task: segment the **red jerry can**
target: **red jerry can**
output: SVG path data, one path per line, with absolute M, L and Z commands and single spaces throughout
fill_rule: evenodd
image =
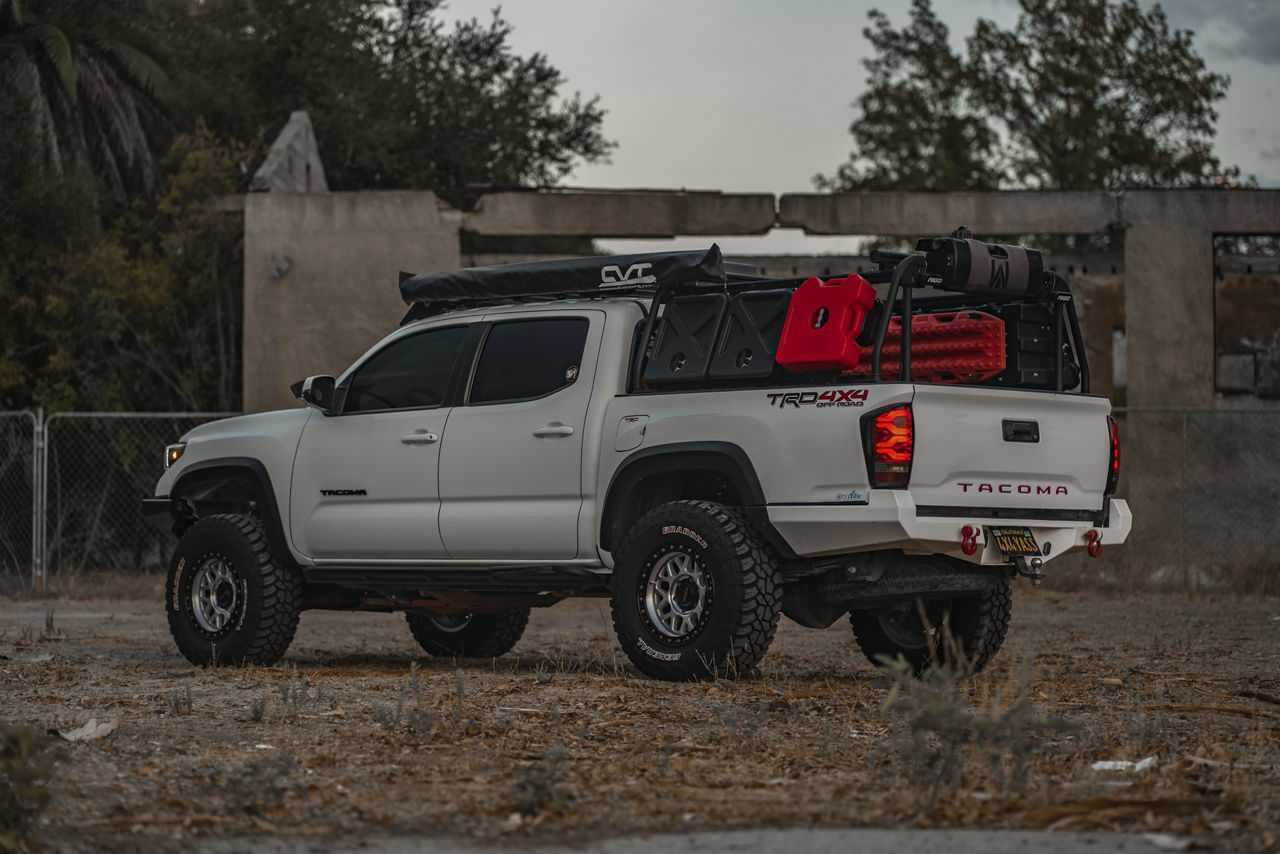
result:
M 862 329 L 867 313 L 875 302 L 875 291 L 872 285 L 859 275 L 854 274 L 842 279 L 835 279 L 825 282 L 816 277 L 808 279 L 794 292 L 775 359 L 777 363 L 792 372 L 851 370 L 857 366 L 861 352 L 856 340 Z

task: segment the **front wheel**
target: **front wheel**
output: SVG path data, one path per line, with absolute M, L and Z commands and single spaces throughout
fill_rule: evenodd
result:
M 171 633 L 180 652 L 195 665 L 271 665 L 282 657 L 294 637 L 302 605 L 302 579 L 295 569 L 273 559 L 262 524 L 245 515 L 214 515 L 199 520 L 183 534 L 173 555 L 166 583 L 166 607 Z
M 530 608 L 510 609 L 488 614 L 426 614 L 406 613 L 406 619 L 412 634 L 424 651 L 434 656 L 468 658 L 495 658 L 508 652 L 522 636 L 530 617 Z
M 982 670 L 998 652 L 1007 633 L 1011 616 L 1012 594 L 1010 582 L 1003 578 L 997 580 L 992 588 L 978 593 L 935 599 L 909 598 L 879 608 L 850 611 L 850 622 L 857 642 L 864 655 L 878 667 L 883 656 L 902 656 L 918 675 L 934 664 L 968 673 L 976 673 Z
M 619 546 L 612 584 L 611 607 L 615 631 L 626 654 L 639 669 L 651 677 L 671 681 L 746 675 L 760 662 L 774 637 L 781 612 L 781 589 L 775 565 L 763 543 L 737 511 L 712 502 L 681 500 L 648 510 L 632 527 Z

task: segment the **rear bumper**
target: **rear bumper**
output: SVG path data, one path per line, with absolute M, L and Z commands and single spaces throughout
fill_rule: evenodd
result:
M 1007 518 L 995 519 L 961 515 L 949 516 L 919 515 L 909 493 L 898 490 L 873 493 L 870 505 L 826 504 L 768 505 L 766 509 L 770 523 L 798 556 L 813 557 L 897 548 L 909 553 L 949 555 L 975 564 L 996 565 L 1006 563 L 994 545 L 987 541 L 985 525 L 1030 527 L 1041 547 L 1050 546 L 1045 562 L 1087 546 L 1086 532 L 1098 530 L 1103 547 L 1124 542 L 1132 528 L 1132 516 L 1126 501 L 1110 498 L 1105 524 L 1083 521 Z M 966 525 L 977 530 L 977 551 L 970 556 L 962 550 L 962 530 Z

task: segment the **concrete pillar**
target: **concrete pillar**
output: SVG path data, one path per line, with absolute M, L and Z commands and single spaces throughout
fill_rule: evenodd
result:
M 1223 407 L 1215 388 L 1213 244 L 1214 234 L 1280 233 L 1280 192 L 1235 190 L 1153 191 L 1126 192 L 1121 202 L 1126 229 L 1124 290 L 1127 346 L 1128 402 L 1131 407 Z M 1125 416 L 1128 497 L 1135 510 L 1135 527 L 1125 551 L 1131 565 L 1159 572 L 1161 581 L 1193 583 L 1197 570 L 1211 570 L 1223 557 L 1215 553 L 1214 541 L 1235 524 L 1206 525 L 1203 520 L 1219 518 L 1214 508 L 1202 506 L 1202 496 L 1231 494 L 1231 478 L 1243 484 L 1250 466 L 1226 465 L 1232 456 L 1269 443 L 1276 432 L 1271 419 L 1231 420 L 1228 415 L 1134 412 Z
M 245 202 L 243 391 L 245 412 L 297 406 L 287 387 L 290 382 L 315 374 L 340 374 L 354 359 L 395 328 L 406 310 L 398 292 L 398 271 L 418 273 L 460 266 L 459 213 L 425 191 L 365 191 L 356 193 L 314 194 L 250 193 Z

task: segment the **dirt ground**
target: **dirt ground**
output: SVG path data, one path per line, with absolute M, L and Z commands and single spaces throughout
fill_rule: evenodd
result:
M 195 669 L 179 656 L 169 638 L 157 582 L 151 600 L 0 600 L 0 719 L 69 734 L 92 719 L 117 728 L 92 740 L 69 742 L 40 838 L 53 850 L 188 850 L 234 838 L 339 840 L 414 835 L 493 846 L 583 842 L 634 833 L 806 827 L 975 827 L 1162 832 L 1220 850 L 1275 851 L 1280 820 L 1280 599 L 1158 595 L 1127 596 L 1018 590 L 1010 638 L 989 671 L 945 689 L 895 685 L 861 658 L 845 622 L 819 632 L 784 621 L 758 675 L 743 681 L 669 685 L 648 680 L 632 668 L 616 645 L 604 600 L 578 600 L 537 612 L 516 650 L 497 660 L 453 662 L 421 654 L 399 615 L 308 612 L 281 667 L 238 669 Z M 1099 760 L 1141 762 L 1137 769 L 1094 770 Z M 1025 703 L 1017 707 L 1020 673 L 1026 673 Z

